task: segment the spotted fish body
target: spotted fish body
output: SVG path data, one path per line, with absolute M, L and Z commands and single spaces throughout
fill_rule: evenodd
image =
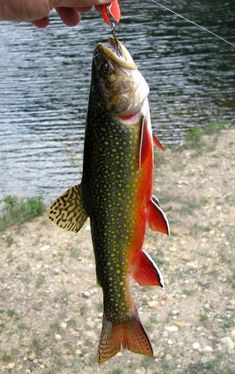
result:
M 129 288 L 129 275 L 133 276 L 139 284 L 163 286 L 163 281 L 155 263 L 142 249 L 147 222 L 153 230 L 169 234 L 169 228 L 165 215 L 159 206 L 158 200 L 152 196 L 153 154 L 153 142 L 147 97 L 149 90 L 146 82 L 138 70 L 126 48 L 113 37 L 110 42 L 111 49 L 99 44 L 94 53 L 91 84 L 85 138 L 83 174 L 81 184 L 70 189 L 52 204 L 50 210 L 50 218 L 61 227 L 74 231 L 79 231 L 88 216 L 90 218 L 91 230 L 96 262 L 97 281 L 103 289 L 104 311 L 103 324 L 98 351 L 98 361 L 103 362 L 115 355 L 123 347 L 135 352 L 151 356 L 153 352 L 149 339 L 140 321 L 136 307 Z M 154 138 L 155 143 L 161 147 L 160 143 Z

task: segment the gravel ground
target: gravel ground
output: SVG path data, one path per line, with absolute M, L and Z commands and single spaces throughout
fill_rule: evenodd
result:
M 234 210 L 235 192 L 235 127 L 202 138 L 201 143 L 191 148 L 183 147 L 156 154 L 156 192 L 168 216 L 172 231 L 170 238 L 148 231 L 144 247 L 152 255 L 162 272 L 166 285 L 165 290 L 152 287 L 148 288 L 133 284 L 132 289 L 142 321 L 150 336 L 155 353 L 153 360 L 124 350 L 102 366 L 96 363 L 96 351 L 102 322 L 102 290 L 96 286 L 95 270 L 89 225 L 85 226 L 79 234 L 68 233 L 54 226 L 45 216 L 8 231 L 0 239 L 0 278 L 1 282 L 0 299 L 0 373 L 70 374 L 75 373 L 134 373 L 138 374 L 153 373 L 235 373 L 235 335 L 234 316 L 235 302 L 234 253 L 235 241 Z

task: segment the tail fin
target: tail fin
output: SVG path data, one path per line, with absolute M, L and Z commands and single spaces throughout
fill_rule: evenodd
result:
M 153 356 L 153 352 L 152 347 L 146 332 L 140 321 L 137 310 L 128 320 L 124 322 L 119 324 L 113 323 L 106 318 L 105 313 L 103 319 L 103 325 L 99 343 L 98 352 L 98 362 L 103 363 L 118 353 L 122 347 L 136 353 L 142 354 L 148 356 Z

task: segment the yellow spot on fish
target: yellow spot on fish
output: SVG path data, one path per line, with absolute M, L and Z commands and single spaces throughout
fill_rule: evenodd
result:
M 115 74 L 111 74 L 108 79 L 109 79 L 110 82 L 114 82 L 116 79 L 116 75 Z

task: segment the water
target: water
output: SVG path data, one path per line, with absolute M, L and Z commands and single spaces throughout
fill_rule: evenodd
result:
M 98 41 L 106 41 L 111 31 L 104 24 L 96 12 L 90 12 L 76 28 L 65 27 L 54 13 L 50 26 L 43 30 L 24 24 L 0 23 L 0 126 L 1 130 L 0 139 L 0 198 L 9 194 L 24 197 L 43 195 L 46 201 L 53 199 L 68 187 L 78 183 L 81 177 L 82 159 L 85 120 L 89 89 L 92 53 Z M 150 1 L 145 2 L 144 8 L 137 8 L 134 2 L 126 0 L 123 4 L 123 19 L 118 28 L 118 35 L 126 44 L 150 86 L 151 91 L 150 100 L 153 126 L 157 125 L 159 137 L 163 142 L 172 143 L 181 142 L 188 128 L 196 125 L 202 126 L 212 121 L 228 121 L 234 117 L 235 109 L 235 49 L 156 6 Z M 173 9 L 217 33 L 235 44 L 235 13 L 234 0 L 226 1 L 186 1 L 182 0 L 173 5 Z M 166 6 L 172 6 L 172 1 L 163 1 Z

